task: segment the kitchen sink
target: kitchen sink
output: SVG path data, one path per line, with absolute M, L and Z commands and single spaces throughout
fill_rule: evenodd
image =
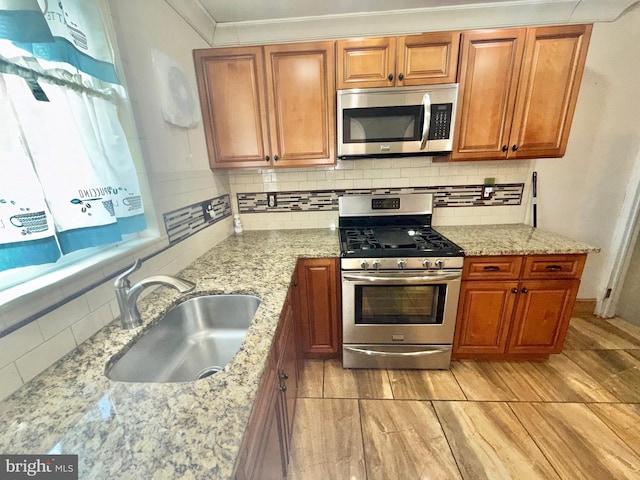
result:
M 126 382 L 181 382 L 194 381 L 211 375 L 224 368 L 238 351 L 261 300 L 254 295 L 211 295 L 192 298 L 172 308 L 155 324 L 146 331 L 123 356 L 116 360 L 109 360 L 105 373 L 109 379 Z

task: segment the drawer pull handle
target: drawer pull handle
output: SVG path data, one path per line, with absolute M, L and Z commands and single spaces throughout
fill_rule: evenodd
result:
M 563 268 L 559 265 L 550 265 L 545 267 L 547 270 L 556 272 L 557 271 L 561 271 L 562 269 Z
M 484 269 L 486 271 L 490 271 L 495 272 L 500 271 L 500 267 L 496 266 L 485 266 Z

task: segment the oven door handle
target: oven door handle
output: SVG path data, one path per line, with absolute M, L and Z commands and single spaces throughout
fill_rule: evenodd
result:
M 430 275 L 416 276 L 379 276 L 356 274 L 343 274 L 343 279 L 349 281 L 360 281 L 372 283 L 401 284 L 411 284 L 429 282 L 441 282 L 458 279 L 462 276 L 460 272 L 455 273 L 446 273 Z
M 343 345 L 344 349 L 358 353 L 362 353 L 367 355 L 371 355 L 391 357 L 410 357 L 430 355 L 448 352 L 451 350 L 451 347 L 437 348 L 431 348 L 428 350 L 424 350 L 413 352 L 390 352 L 360 348 Z

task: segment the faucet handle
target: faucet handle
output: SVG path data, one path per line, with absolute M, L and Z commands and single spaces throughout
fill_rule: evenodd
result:
M 117 277 L 114 283 L 115 289 L 125 289 L 130 287 L 131 283 L 128 278 L 129 275 L 141 268 L 142 263 L 140 259 L 136 259 L 135 263 L 128 269 Z

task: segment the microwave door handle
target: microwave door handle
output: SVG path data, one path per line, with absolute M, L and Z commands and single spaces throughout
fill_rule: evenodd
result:
M 429 131 L 431 114 L 431 105 L 430 96 L 427 92 L 423 96 L 422 104 L 424 109 L 424 119 L 422 131 L 422 135 L 420 147 L 420 151 L 425 149 L 427 140 L 429 135 Z

